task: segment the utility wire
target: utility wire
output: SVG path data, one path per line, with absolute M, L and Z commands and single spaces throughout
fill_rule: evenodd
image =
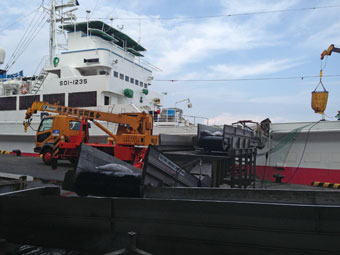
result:
M 158 20 L 175 20 L 196 19 L 201 19 L 220 18 L 227 17 L 246 16 L 263 14 L 278 13 L 289 12 L 304 11 L 321 9 L 334 8 L 339 8 L 340 4 L 338 5 L 321 6 L 309 7 L 299 8 L 287 9 L 283 9 L 273 10 L 263 11 L 251 12 L 228 14 L 215 15 L 195 16 L 172 17 L 154 17 L 150 16 L 146 17 L 132 17 L 128 18 L 120 17 L 114 18 L 117 20 L 151 20 L 149 19 Z M 98 17 L 95 19 L 108 19 L 106 18 L 102 18 Z
M 112 13 L 113 13 L 120 2 L 120 0 L 117 0 L 116 4 L 114 6 L 109 13 L 105 19 L 111 18 L 110 17 Z
M 26 30 L 25 31 L 15 49 L 10 58 L 7 62 L 7 64 L 5 68 L 8 71 L 11 65 L 12 66 L 14 64 L 18 50 L 19 52 L 25 42 L 26 37 L 30 35 L 31 27 L 35 26 L 34 25 L 35 20 L 38 16 L 39 12 L 39 9 L 37 9 L 36 11 L 35 9 L 35 14 L 31 20 L 29 26 L 28 24 L 28 29 Z
M 40 16 L 38 16 L 39 12 L 38 8 L 35 15 L 32 19 L 29 25 L 27 30 L 26 30 L 13 53 L 8 61 L 5 69 L 8 71 L 15 63 L 18 58 L 20 57 L 40 31 L 45 24 L 46 19 L 47 15 L 45 12 L 41 12 Z
M 280 80 L 299 79 L 303 80 L 305 79 L 314 78 L 318 78 L 321 76 L 317 75 L 308 75 L 306 76 L 296 76 L 276 77 L 271 77 L 251 78 L 245 78 L 225 79 L 156 79 L 153 81 L 164 82 L 213 82 L 217 82 L 236 81 L 256 81 L 275 80 Z M 333 74 L 331 75 L 325 75 L 322 77 L 340 77 L 340 74 Z
M 300 168 L 302 161 L 303 158 L 305 153 L 309 138 L 311 130 L 314 126 L 321 122 L 321 120 L 318 121 L 312 124 L 312 126 L 308 129 L 304 145 L 300 159 L 297 166 L 294 171 L 294 172 L 286 182 L 283 183 L 290 183 L 290 182 L 296 175 Z
M 24 19 L 28 17 L 38 10 L 41 7 L 38 7 L 38 8 L 27 14 L 26 15 L 19 18 L 12 23 L 8 25 L 7 26 L 2 28 L 0 31 L 0 33 L 11 27 L 15 25 Z
M 89 18 L 91 18 L 93 14 L 96 10 L 97 7 L 100 0 L 97 0 L 95 4 L 94 8 L 93 8 Z

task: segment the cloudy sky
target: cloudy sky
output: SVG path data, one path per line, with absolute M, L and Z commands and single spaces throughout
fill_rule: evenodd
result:
M 179 1 L 161 0 L 79 0 L 80 5 L 77 14 L 80 20 L 85 17 L 85 9 L 91 9 L 91 19 L 103 19 L 110 24 L 109 16 L 114 17 L 113 26 L 124 26 L 123 31 L 140 42 L 148 50 L 145 55 L 145 59 L 163 71 L 153 73 L 154 79 L 151 89 L 168 93 L 165 97 L 165 106 L 173 107 L 176 102 L 189 97 L 193 106 L 189 110 L 184 102 L 177 105 L 183 107 L 186 115 L 194 115 L 210 118 L 210 123 L 227 124 L 240 119 L 250 119 L 259 121 L 269 116 L 274 122 L 309 121 L 320 120 L 320 115 L 314 113 L 310 106 L 311 93 L 319 82 L 318 78 L 263 80 L 261 78 L 302 77 L 319 75 L 320 65 L 320 53 L 331 44 L 340 45 L 340 0 L 183 0 Z M 0 47 L 6 49 L 8 59 L 14 51 L 33 16 L 32 12 L 40 6 L 42 0 L 2 0 L 0 34 Z M 38 34 L 9 71 L 14 72 L 24 69 L 26 75 L 32 74 L 44 55 L 48 55 L 48 23 L 42 23 L 41 28 L 37 27 Z M 333 119 L 340 107 L 340 77 L 324 77 L 323 82 L 329 92 L 329 99 L 326 113 L 328 119 Z M 335 53 L 323 62 L 325 75 L 340 75 L 340 54 Z M 243 15 L 238 14 L 332 6 L 325 8 Z M 167 80 L 179 80 L 174 83 Z

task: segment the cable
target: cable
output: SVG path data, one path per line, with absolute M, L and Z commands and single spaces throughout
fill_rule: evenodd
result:
M 29 25 L 28 28 L 23 35 L 16 48 L 11 56 L 11 57 L 7 63 L 6 68 L 5 68 L 7 71 L 14 65 L 16 61 L 23 53 L 38 34 L 39 32 L 45 24 L 47 14 L 44 12 L 41 13 L 39 17 L 37 16 L 39 12 L 38 10 L 35 16 L 34 16 Z
M 304 146 L 299 162 L 296 168 L 295 169 L 294 174 L 285 182 L 284 183 L 286 184 L 290 182 L 296 175 L 299 169 L 305 152 L 309 138 L 310 132 L 312 128 L 316 125 L 322 121 L 320 120 L 316 122 L 308 129 L 307 135 Z
M 252 78 L 247 78 L 223 79 L 192 79 L 188 80 L 182 79 L 184 80 L 176 79 L 163 80 L 161 79 L 156 79 L 153 81 L 166 82 L 216 82 L 235 81 L 255 81 L 274 80 L 282 80 L 295 79 L 299 79 L 303 80 L 304 79 L 314 78 L 318 78 L 321 76 L 317 75 L 309 75 L 305 76 L 296 76 L 276 77 L 272 77 Z M 340 74 L 333 74 L 331 75 L 325 75 L 322 77 L 340 77 Z
M 15 49 L 7 63 L 5 69 L 8 70 L 10 65 L 12 64 L 15 58 L 15 56 L 17 52 L 20 48 L 21 46 L 24 42 L 24 40 L 30 29 L 30 27 L 33 23 L 37 16 L 39 12 L 37 9 L 36 12 L 34 16 L 28 26 L 28 28 L 24 33 L 21 38 Z
M 0 33 L 11 27 L 15 25 L 27 17 L 31 15 L 41 7 L 38 7 L 38 8 L 34 10 L 26 15 L 18 19 L 12 23 L 5 27 L 0 30 Z
M 117 0 L 117 1 L 115 5 L 109 13 L 105 19 L 106 19 L 110 18 L 111 14 L 111 12 L 112 14 L 118 5 L 120 1 L 121 0 Z
M 36 37 L 42 29 L 44 27 L 46 18 L 44 17 L 42 20 L 42 21 L 39 27 L 36 27 L 36 28 L 31 37 L 25 44 L 22 49 L 18 54 L 16 59 L 20 58 L 20 57 L 25 51 Z
M 261 11 L 255 12 L 241 13 L 227 14 L 217 15 L 195 16 L 173 17 L 150 17 L 152 16 L 146 17 L 126 18 L 120 17 L 114 19 L 121 20 L 151 20 L 149 19 L 158 20 L 175 20 L 196 19 L 200 19 L 221 18 L 226 17 L 245 16 L 275 13 L 289 12 L 302 11 L 313 10 L 331 8 L 339 8 L 340 6 L 340 5 L 330 5 L 328 6 L 304 7 L 303 8 L 283 9 L 275 10 Z M 106 18 L 99 18 L 99 17 L 95 19 L 108 19 Z
M 38 10 L 37 10 L 29 25 L 28 24 L 28 29 L 25 31 L 20 40 L 11 56 L 6 65 L 6 68 L 4 69 L 8 70 L 13 63 L 14 61 L 15 63 L 15 57 L 17 53 L 21 48 L 22 46 L 25 42 L 26 36 L 29 36 L 29 33 L 31 29 L 30 27 L 31 27 L 39 12 Z
M 89 18 L 91 18 L 91 17 L 96 10 L 98 3 L 100 0 L 96 0 L 96 2 L 94 8 L 92 10 L 91 14 Z

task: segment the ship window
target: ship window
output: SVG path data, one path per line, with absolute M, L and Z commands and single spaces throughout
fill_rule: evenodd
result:
M 34 95 L 36 96 L 20 96 L 19 99 L 19 110 L 24 110 L 28 109 L 32 105 L 34 101 L 40 101 L 40 96 L 38 95 Z
M 138 87 L 139 81 L 137 80 L 135 80 L 135 85 L 137 85 Z
M 110 103 L 110 97 L 106 96 L 104 96 L 104 105 L 109 105 Z
M 16 97 L 3 97 L 5 98 L 0 98 L 0 109 L 1 111 L 6 110 L 16 110 Z
M 45 118 L 47 119 L 43 119 L 39 127 L 39 130 L 38 131 L 40 132 L 48 130 L 52 128 L 53 118 Z
M 67 104 L 71 107 L 86 107 L 97 106 L 97 92 L 95 91 L 91 91 L 93 92 L 83 92 L 69 93 L 68 98 L 69 100 L 69 104 Z
M 134 78 L 130 78 L 130 83 L 134 84 Z
M 63 93 L 59 93 L 61 94 L 44 94 L 43 97 L 43 101 L 46 102 L 50 103 L 51 104 L 56 104 L 60 105 L 65 106 L 65 94 Z
M 129 82 L 129 76 L 125 76 L 125 81 Z
M 120 72 L 120 79 L 124 80 L 124 74 L 121 74 Z
M 116 71 L 114 71 L 114 77 L 117 77 L 118 79 L 118 72 Z
M 101 75 L 108 75 L 109 74 L 107 70 L 100 70 L 99 73 Z
M 143 87 L 143 82 L 140 82 L 140 87 Z
M 147 83 L 144 83 L 144 88 L 147 88 L 148 87 Z

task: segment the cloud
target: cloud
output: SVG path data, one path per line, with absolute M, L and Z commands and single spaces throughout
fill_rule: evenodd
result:
M 210 70 L 216 73 L 224 74 L 224 77 L 233 78 L 237 78 L 253 76 L 266 74 L 270 74 L 279 72 L 293 68 L 303 64 L 302 60 L 294 59 L 280 59 L 276 60 L 262 61 L 263 62 L 253 64 L 249 63 L 240 65 L 241 64 L 227 65 L 221 64 L 214 66 L 210 66 Z
M 214 117 L 209 119 L 209 124 L 212 125 L 222 125 L 226 124 L 229 125 L 236 122 L 240 120 L 249 120 L 257 122 L 260 122 L 266 118 L 268 117 L 266 116 L 254 114 L 235 114 L 227 112 L 225 112 L 223 113 L 218 115 Z M 274 117 L 276 118 L 272 118 L 271 121 L 276 122 L 280 122 L 284 120 L 285 119 L 278 117 Z
M 247 101 L 250 103 L 267 104 L 273 105 L 274 104 L 275 104 L 283 106 L 284 105 L 301 104 L 305 104 L 305 102 L 306 100 L 309 104 L 310 96 L 310 92 L 307 93 L 306 93 L 295 95 L 277 96 L 261 97 L 257 97 L 251 98 Z
M 283 36 L 279 31 L 270 29 L 273 25 L 278 23 L 280 14 L 273 14 L 269 15 L 256 15 L 246 19 L 227 18 L 195 20 L 185 20 L 185 22 L 176 20 L 142 20 L 142 42 L 150 51 L 147 58 L 154 64 L 164 70 L 159 76 L 167 76 L 190 69 L 190 65 L 201 63 L 207 65 L 213 59 L 232 52 L 241 53 L 256 48 L 272 47 L 281 44 Z M 277 2 L 271 5 L 271 1 L 256 1 L 258 2 L 248 1 L 239 5 L 238 1 L 232 1 L 232 5 L 239 6 L 234 11 L 253 11 L 261 9 L 283 9 L 293 5 L 298 1 Z M 136 35 L 139 30 L 138 23 L 136 20 L 134 24 L 130 23 L 129 31 Z M 124 17 L 134 17 L 139 16 L 133 13 L 124 13 L 119 10 L 119 14 L 124 14 Z M 231 9 L 226 7 L 221 9 L 221 14 L 230 13 Z M 224 1 L 222 4 L 229 6 L 228 2 Z M 246 5 L 246 9 L 239 8 Z

